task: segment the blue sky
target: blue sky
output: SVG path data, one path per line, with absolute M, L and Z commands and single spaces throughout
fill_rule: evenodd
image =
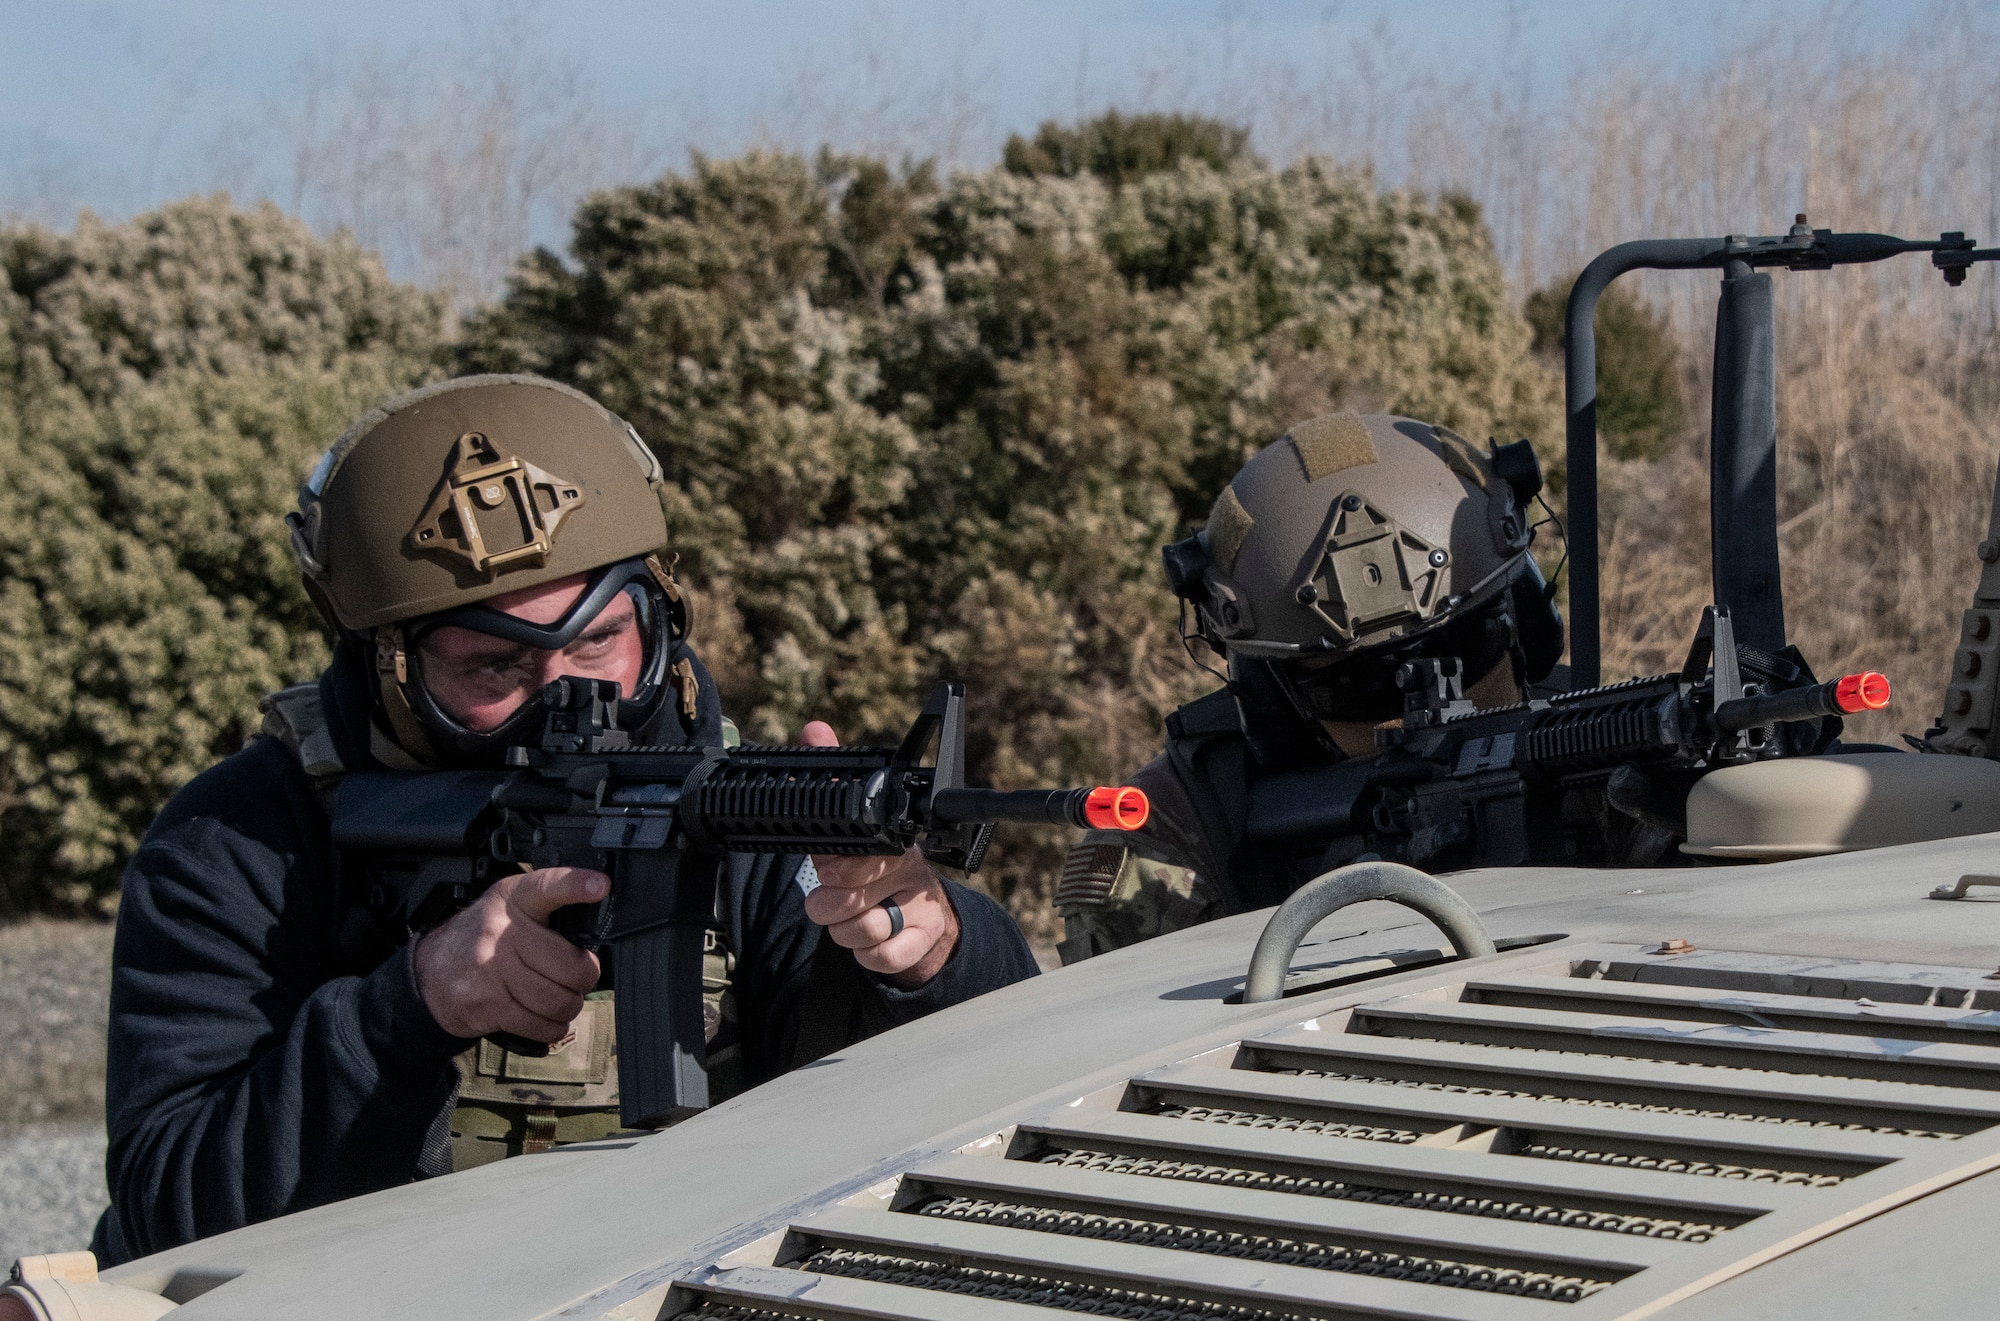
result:
M 723 156 L 760 144 L 837 148 L 975 167 L 991 164 L 1008 134 L 1113 108 L 1190 110 L 1252 125 L 1257 149 L 1279 163 L 1306 151 L 1373 166 L 1384 185 L 1466 188 L 1483 201 L 1513 276 L 1533 280 L 1578 223 L 1549 211 L 1567 192 L 1523 171 L 1560 169 L 1554 140 L 1578 125 L 1577 106 L 1617 106 L 1628 78 L 1657 95 L 1761 47 L 1804 43 L 1823 52 L 1795 69 L 1834 70 L 1852 56 L 1906 46 L 1952 6 L 1985 15 L 1993 0 L 1690 0 L 1674 4 L 1576 0 L 756 0 L 0 0 L 0 213 L 66 228 L 84 208 L 113 221 L 191 193 L 230 192 L 241 204 L 269 197 L 325 232 L 341 226 L 381 253 L 392 274 L 478 298 L 494 294 L 524 247 L 564 245 L 574 204 L 587 191 L 685 166 L 690 149 Z M 1541 190 L 1518 216 L 1489 185 L 1510 179 Z M 1728 214 L 1779 214 L 1761 200 Z M 1524 221 L 1548 213 L 1561 233 Z
M 748 140 L 807 69 L 848 90 L 868 77 L 861 48 L 870 42 L 894 44 L 898 69 L 937 71 L 955 60 L 977 80 L 989 122 L 983 144 L 1083 104 L 1133 98 L 1153 65 L 1218 63 L 1231 45 L 1244 57 L 1291 53 L 1328 35 L 1382 28 L 1428 70 L 1463 68 L 1501 57 L 1509 42 L 1529 84 L 1541 93 L 1597 40 L 1640 41 L 1664 59 L 1698 62 L 1717 30 L 1771 5 L 1622 4 L 1576 0 L 1428 0 L 1424 3 L 1305 0 L 1101 0 L 1091 3 L 1022 0 L 984 5 L 941 0 L 669 2 L 665 0 L 574 0 L 560 5 L 522 5 L 539 53 L 577 68 L 603 104 L 650 116 L 675 143 L 728 151 Z M 194 188 L 272 175 L 282 167 L 283 137 L 256 131 L 286 113 L 302 67 L 315 60 L 449 48 L 504 6 L 429 0 L 345 0 L 339 4 L 233 0 L 0 0 L 7 75 L 0 83 L 0 211 L 87 205 L 116 216 Z M 1844 21 L 1896 31 L 1908 21 L 1913 5 L 1879 1 L 1846 9 Z

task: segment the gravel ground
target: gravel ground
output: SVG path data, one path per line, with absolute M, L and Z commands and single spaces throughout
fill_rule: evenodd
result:
M 21 1255 L 86 1247 L 94 1221 L 105 1205 L 102 1121 L 104 1036 L 112 927 L 105 923 L 35 920 L 0 927 L 0 1025 L 5 1025 L 6 1055 L 0 1063 L 0 1270 Z
M 0 1135 L 0 1270 L 19 1256 L 87 1248 L 96 1220 L 107 1204 L 103 1173 L 104 1137 L 99 1126 L 36 1124 Z
M 107 1013 L 112 927 L 107 923 L 33 920 L 0 927 L 0 1023 L 5 1025 L 6 1049 L 0 1068 L 0 1130 L 53 1121 L 102 1121 L 104 1034 Z

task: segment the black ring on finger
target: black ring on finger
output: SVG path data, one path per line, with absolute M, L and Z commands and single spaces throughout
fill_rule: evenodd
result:
M 890 919 L 891 927 L 888 939 L 893 939 L 905 929 L 905 918 L 902 910 L 892 899 L 886 898 L 881 900 L 879 906 L 886 911 Z

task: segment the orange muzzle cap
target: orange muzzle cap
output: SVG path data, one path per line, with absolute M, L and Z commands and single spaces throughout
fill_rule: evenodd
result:
M 1863 711 L 1884 709 L 1890 704 L 1891 690 L 1890 680 L 1882 673 L 1870 671 L 1843 676 L 1835 683 L 1835 702 L 1843 714 L 1856 714 Z
M 1140 829 L 1150 817 L 1150 802 L 1144 791 L 1135 787 L 1094 787 L 1086 798 L 1084 812 L 1089 825 L 1095 829 L 1129 831 Z

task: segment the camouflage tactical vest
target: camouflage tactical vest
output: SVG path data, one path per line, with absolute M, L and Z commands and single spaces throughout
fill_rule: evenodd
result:
M 569 1143 L 597 1140 L 619 1131 L 614 1002 L 609 990 L 591 993 L 566 1036 L 544 1058 L 516 1054 L 483 1039 L 455 1059 L 459 1079 L 450 1124 L 453 1171 Z M 316 682 L 284 689 L 261 700 L 262 734 L 276 739 L 297 758 L 323 807 L 346 770 L 333 740 Z M 735 962 L 718 919 L 705 939 L 703 985 L 711 1100 L 718 1101 L 743 1090 L 736 1004 L 732 986 Z M 725 743 L 738 742 L 735 726 L 724 719 Z
M 1244 910 L 1231 870 L 1232 856 L 1247 813 L 1247 755 L 1234 700 L 1225 689 L 1184 706 L 1168 717 L 1166 751 L 1127 780 L 1146 791 L 1154 806 L 1149 821 L 1139 832 L 1089 831 L 1069 850 L 1054 901 L 1066 928 L 1058 953 L 1066 964 Z
M 1200 923 L 1278 903 L 1300 885 L 1329 868 L 1320 840 L 1301 847 L 1260 846 L 1246 839 L 1251 783 L 1258 773 L 1233 694 L 1225 688 L 1183 706 L 1166 719 L 1166 750 L 1129 779 L 1152 800 L 1153 810 L 1144 828 L 1134 833 L 1088 832 L 1069 852 L 1055 902 L 1067 928 L 1059 952 L 1065 964 Z

